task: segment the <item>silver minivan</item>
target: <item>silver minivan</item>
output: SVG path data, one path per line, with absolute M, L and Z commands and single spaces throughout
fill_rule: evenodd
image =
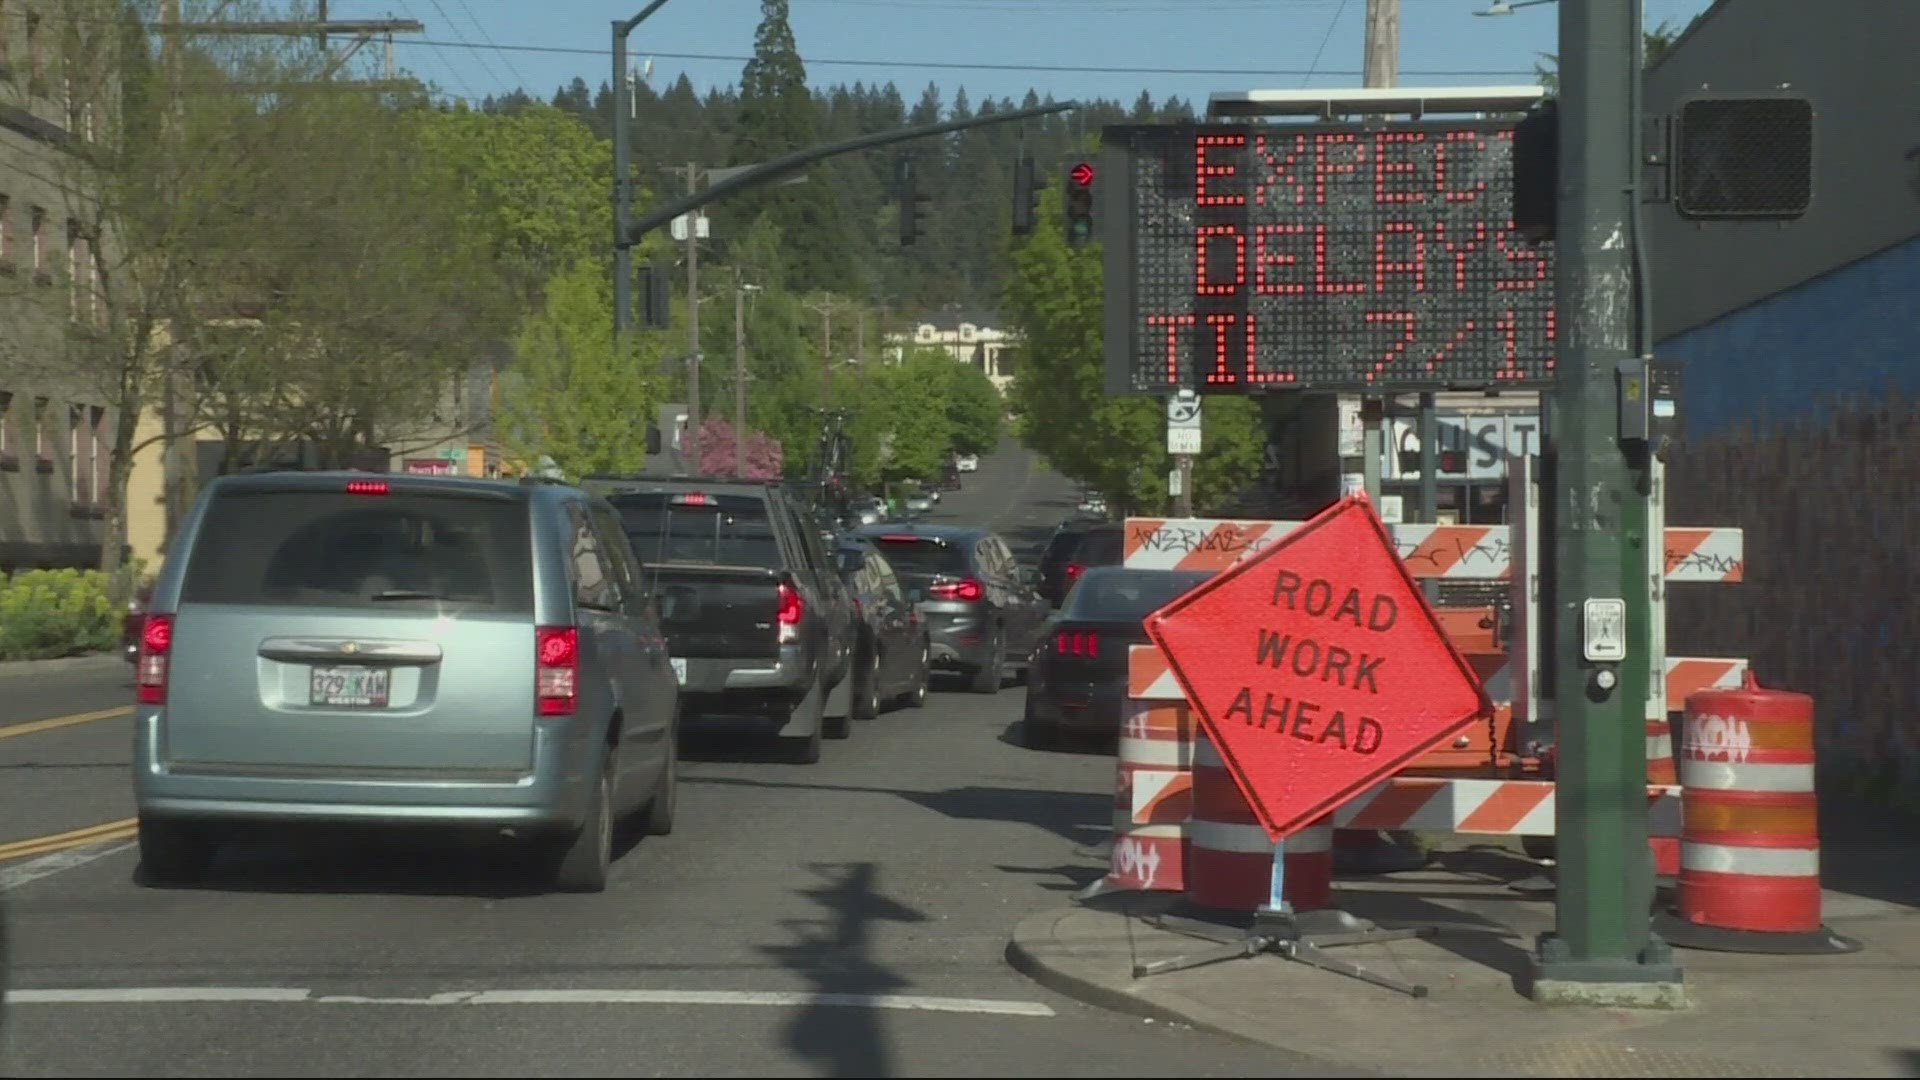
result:
M 361 825 L 507 833 L 530 845 L 547 882 L 566 890 L 599 891 L 607 880 L 615 827 L 636 812 L 653 835 L 673 828 L 679 692 L 649 590 L 616 514 L 604 500 L 561 484 L 386 474 L 276 472 L 220 477 L 206 487 L 175 539 L 143 626 L 136 665 L 135 789 L 143 877 L 154 883 L 192 879 L 207 870 L 223 837 L 239 826 Z

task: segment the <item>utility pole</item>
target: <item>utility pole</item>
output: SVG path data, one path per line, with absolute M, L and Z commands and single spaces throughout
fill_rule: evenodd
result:
M 1649 640 L 1650 584 L 1646 571 L 1651 477 L 1645 442 L 1623 439 L 1628 404 L 1646 397 L 1645 375 L 1634 373 L 1644 288 L 1636 295 L 1636 268 L 1647 264 L 1637 217 L 1641 12 L 1638 0 L 1560 0 L 1560 70 L 1556 287 L 1559 343 L 1550 414 L 1554 572 L 1557 861 L 1556 928 L 1537 943 L 1532 996 L 1540 1001 L 1672 1008 L 1686 1004 L 1682 976 L 1668 945 L 1649 929 L 1655 887 L 1647 836 L 1646 762 L 1643 730 L 1648 675 L 1641 651 Z
M 833 397 L 833 374 L 834 362 L 832 352 L 832 317 L 838 306 L 830 299 L 816 303 L 809 303 L 805 305 L 811 310 L 823 316 L 823 404 L 831 408 Z
M 177 365 L 177 345 L 169 334 L 162 370 L 163 498 L 163 526 L 166 543 L 171 544 L 184 510 L 181 497 L 184 480 L 179 444 L 180 438 L 176 383 Z M 180 75 L 181 35 L 169 32 L 161 41 L 163 77 L 171 98 L 165 114 L 166 141 L 170 148 L 177 147 L 181 122 Z M 180 0 L 161 0 L 160 17 L 164 25 L 181 23 Z
M 689 428 L 692 435 L 698 472 L 699 432 L 701 423 L 700 350 L 699 249 L 698 215 L 688 215 L 687 248 L 689 352 L 687 379 Z M 686 167 L 687 185 L 690 196 L 696 189 L 699 173 L 697 162 L 689 162 Z
M 624 339 L 632 326 L 632 277 L 631 240 L 628 227 L 632 202 L 632 169 L 630 139 L 631 87 L 629 83 L 628 38 L 635 28 L 668 1 L 653 0 L 641 12 L 629 19 L 612 21 L 612 68 L 614 173 L 612 191 L 614 215 L 614 333 L 616 342 Z
M 735 316 L 734 429 L 734 474 L 736 478 L 745 476 L 746 408 L 746 380 L 747 374 L 746 353 L 745 308 L 746 286 L 742 283 L 740 267 L 735 266 L 734 271 Z
M 1397 84 L 1398 49 L 1401 0 L 1367 0 L 1365 16 L 1365 53 L 1363 71 L 1364 86 L 1371 88 L 1391 88 Z

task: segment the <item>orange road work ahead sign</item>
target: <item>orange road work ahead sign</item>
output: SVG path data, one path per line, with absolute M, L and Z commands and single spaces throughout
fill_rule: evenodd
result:
M 1328 813 L 1354 794 L 1392 775 L 1492 709 L 1477 677 L 1448 639 L 1368 501 L 1352 496 L 1146 618 L 1145 626 L 1269 837 L 1278 840 Z

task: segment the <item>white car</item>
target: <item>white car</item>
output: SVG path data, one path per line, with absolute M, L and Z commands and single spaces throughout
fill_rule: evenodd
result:
M 959 455 L 954 462 L 959 472 L 966 473 L 978 472 L 979 458 L 974 454 Z

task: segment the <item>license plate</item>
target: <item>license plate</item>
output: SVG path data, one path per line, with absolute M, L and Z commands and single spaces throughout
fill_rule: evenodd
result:
M 684 658 L 671 658 L 671 664 L 677 681 L 681 686 L 686 684 L 688 672 L 688 661 Z
M 391 669 L 359 667 L 317 667 L 312 670 L 310 685 L 310 704 L 318 706 L 352 708 L 383 708 L 388 704 Z

